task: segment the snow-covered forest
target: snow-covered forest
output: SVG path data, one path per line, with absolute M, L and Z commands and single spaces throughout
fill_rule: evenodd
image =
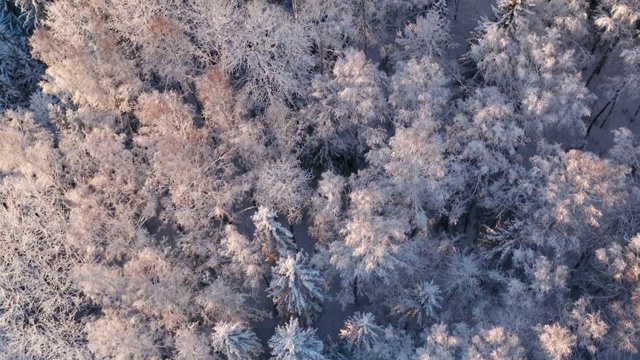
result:
M 233 360 L 622 359 L 634 357 L 640 347 L 640 44 L 640 0 L 3 0 L 0 12 L 0 359 L 134 359 Z

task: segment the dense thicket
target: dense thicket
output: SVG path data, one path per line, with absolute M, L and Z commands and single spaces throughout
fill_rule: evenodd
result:
M 263 0 L 22 0 L 5 2 L 0 23 L 0 271 L 0 354 L 6 359 L 420 359 L 524 359 L 615 358 L 639 352 L 640 338 L 640 141 L 634 121 L 640 113 L 640 0 L 498 0 L 491 17 L 481 19 L 466 44 L 455 44 L 449 28 L 472 20 L 466 0 L 296 0 L 280 2 Z M 611 143 L 597 154 L 585 150 L 607 120 L 628 115 L 628 126 L 616 126 Z

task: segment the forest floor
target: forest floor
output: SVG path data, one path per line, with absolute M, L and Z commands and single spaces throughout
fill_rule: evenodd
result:
M 613 55 L 607 58 L 599 74 L 595 75 L 587 88 L 598 97 L 597 101 L 593 104 L 590 118 L 587 126 L 597 117 L 586 139 L 584 150 L 606 157 L 608 152 L 613 146 L 613 130 L 623 127 L 627 128 L 635 134 L 640 134 L 640 121 L 634 121 L 640 117 L 640 113 L 634 114 L 639 109 L 640 103 L 624 92 L 620 92 L 619 96 L 615 99 L 615 91 L 621 86 L 621 81 L 609 80 L 615 79 L 616 75 L 621 73 L 620 69 L 623 65 L 620 56 Z M 586 79 L 591 75 L 594 69 L 588 68 L 583 75 Z M 596 54 L 601 57 L 604 54 Z

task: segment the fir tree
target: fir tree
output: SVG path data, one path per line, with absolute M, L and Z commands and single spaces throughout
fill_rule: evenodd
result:
M 272 351 L 272 360 L 324 360 L 326 359 L 322 353 L 323 346 L 322 341 L 318 340 L 313 329 L 302 329 L 299 325 L 298 319 L 292 317 L 288 323 L 283 326 L 278 326 L 274 335 L 269 341 L 269 346 Z
M 212 337 L 212 346 L 216 351 L 225 355 L 230 360 L 251 360 L 261 355 L 262 351 L 262 347 L 256 335 L 245 326 L 240 323 L 223 322 L 216 324 Z
M 296 316 L 301 318 L 303 323 L 309 324 L 316 313 L 320 312 L 324 295 L 321 288 L 323 280 L 319 272 L 309 266 L 309 262 L 307 256 L 302 253 L 289 254 L 285 257 L 280 258 L 277 264 L 272 270 L 273 278 L 267 290 L 278 310 L 280 316 Z
M 262 244 L 264 254 L 270 262 L 275 263 L 281 257 L 286 256 L 288 252 L 296 250 L 297 246 L 294 240 L 293 235 L 290 230 L 285 227 L 278 221 L 276 212 L 269 208 L 260 206 L 257 212 L 251 217 L 256 228 L 255 232 L 255 236 Z

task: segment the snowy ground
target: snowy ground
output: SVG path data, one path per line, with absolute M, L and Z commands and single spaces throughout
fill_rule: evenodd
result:
M 636 121 L 640 116 L 636 115 L 634 120 L 634 114 L 640 105 L 640 102 L 636 99 L 631 98 L 628 94 L 621 92 L 612 109 L 611 105 L 605 109 L 606 104 L 613 99 L 611 88 L 616 89 L 618 84 L 614 81 L 606 80 L 614 78 L 616 74 L 620 73 L 619 69 L 622 65 L 619 56 L 612 55 L 607 60 L 599 75 L 595 75 L 589 86 L 589 90 L 595 94 L 598 98 L 592 109 L 592 113 L 589 123 L 594 119 L 601 110 L 604 110 L 592 127 L 586 139 L 586 144 L 584 150 L 590 151 L 599 155 L 606 155 L 607 151 L 613 146 L 613 130 L 623 127 L 627 127 L 635 134 L 640 134 L 640 121 Z M 591 74 L 592 69 L 587 69 L 584 75 L 587 79 Z
M 495 0 L 460 0 L 456 17 L 454 0 L 449 0 L 450 16 L 450 33 L 455 43 L 460 45 L 457 47 L 449 50 L 447 56 L 450 61 L 455 62 L 463 54 L 468 50 L 468 40 L 472 31 L 477 27 L 479 21 L 484 17 L 491 19 L 493 15 L 492 5 L 495 6 Z

